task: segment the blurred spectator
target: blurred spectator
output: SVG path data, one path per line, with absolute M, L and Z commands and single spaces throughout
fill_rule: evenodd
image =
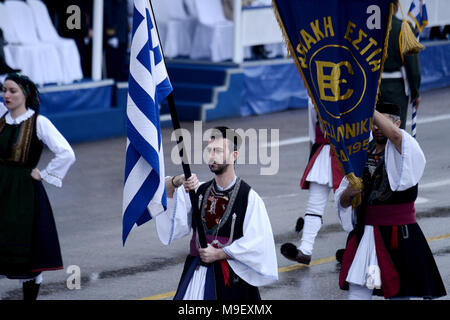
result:
M 252 55 L 253 58 L 258 59 L 267 59 L 268 57 L 268 53 L 266 50 L 264 45 L 256 45 L 251 47 Z M 233 0 L 222 0 L 222 4 L 224 12 L 225 17 L 229 20 L 233 21 Z M 259 5 L 264 5 L 266 4 L 264 3 L 268 1 L 250 0 L 242 0 L 242 7 L 245 7 Z
M 222 4 L 224 12 L 224 14 L 227 19 L 232 21 L 233 19 L 233 0 L 222 0 Z M 252 4 L 255 0 L 242 0 L 242 7 L 251 6 Z
M 450 33 L 450 25 L 447 25 L 443 26 L 435 26 L 431 28 L 430 35 L 430 40 L 435 40 L 433 39 L 441 40 L 445 40 L 449 39 Z
M 450 35 L 450 25 L 445 25 L 444 29 L 443 30 L 443 35 L 444 39 L 449 39 Z
M 79 0 L 42 0 L 46 5 L 53 22 L 60 36 L 74 39 L 77 45 L 82 65 L 83 75 L 91 75 L 92 55 L 92 36 L 93 20 L 92 16 L 93 8 L 93 1 Z M 69 29 L 67 24 L 68 20 L 74 14 L 71 11 L 67 12 L 69 7 L 73 5 L 80 7 L 80 28 Z
M 3 32 L 1 28 L 0 31 L 0 75 L 6 74 L 8 73 L 21 71 L 19 70 L 13 69 L 7 65 L 5 58 L 4 49 L 5 44 L 6 46 L 6 42 L 3 36 Z
M 105 34 L 104 38 L 105 44 L 105 53 L 107 77 L 115 79 L 117 81 L 128 81 L 128 57 L 127 53 L 128 45 L 129 25 L 128 20 L 128 0 L 109 0 L 108 5 L 105 5 L 104 10 L 104 22 Z

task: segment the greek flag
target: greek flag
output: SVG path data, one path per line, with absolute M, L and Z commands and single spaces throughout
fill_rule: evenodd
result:
M 123 203 L 123 221 L 122 239 L 124 245 L 130 231 L 136 225 L 141 225 L 162 212 L 166 209 L 167 202 L 165 189 L 163 147 L 161 139 L 159 104 L 172 90 L 161 51 L 157 33 L 148 0 L 134 0 L 134 8 L 130 60 L 129 90 L 127 104 L 127 141 Z
M 409 10 L 408 14 L 415 23 L 417 28 L 419 32 L 420 33 L 427 24 L 428 26 L 428 20 L 427 11 L 425 3 L 425 0 L 413 0 L 409 9 Z

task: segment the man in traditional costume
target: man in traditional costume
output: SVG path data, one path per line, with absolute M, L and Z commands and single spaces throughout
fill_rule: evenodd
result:
M 209 168 L 214 174 L 214 179 L 200 185 L 195 175 L 185 181 L 184 174 L 166 179 L 166 188 L 168 199 L 167 211 L 155 217 L 157 230 L 160 240 L 167 245 L 174 240 L 185 236 L 193 232 L 190 244 L 190 248 L 174 300 L 260 300 L 258 286 L 270 284 L 278 279 L 277 263 L 274 240 L 270 222 L 264 203 L 258 194 L 242 179 L 235 174 L 235 164 L 241 139 L 234 130 L 224 127 L 219 127 L 214 129 L 207 147 Z M 201 218 L 201 226 L 206 234 L 207 248 L 200 248 L 197 232 L 197 226 L 193 223 L 191 202 L 187 192 L 196 189 L 194 205 L 198 205 Z
M 6 107 L 0 104 L 0 274 L 5 275 L 11 279 L 19 279 L 23 281 L 23 288 L 24 300 L 36 300 L 42 278 L 42 271 L 63 269 L 60 247 L 55 223 L 50 203 L 42 183 L 43 180 L 58 187 L 62 187 L 62 180 L 75 160 L 74 152 L 67 141 L 47 118 L 39 114 L 39 93 L 33 82 L 27 77 L 21 74 L 15 73 L 7 75 L 3 88 L 3 96 Z M 44 145 L 45 145 L 56 155 L 41 172 L 37 167 Z
M 323 132 L 321 128 L 317 114 L 310 98 L 308 100 L 309 126 L 309 135 L 311 143 L 311 150 L 309 160 L 301 179 L 300 186 L 303 189 L 309 189 L 309 197 L 305 212 L 304 218 L 300 217 L 297 221 L 295 230 L 298 232 L 302 231 L 302 238 L 298 247 L 291 243 L 286 243 L 281 246 L 281 252 L 287 259 L 309 265 L 311 260 L 315 239 L 323 223 L 323 216 L 329 197 L 330 190 L 334 191 L 338 188 L 343 176 L 337 159 L 330 147 L 330 142 Z
M 426 161 L 422 150 L 417 141 L 400 128 L 400 108 L 395 104 L 379 102 L 375 111 L 373 125 L 373 139 L 368 151 L 368 156 L 363 175 L 362 203 L 354 210 L 351 205 L 352 197 L 361 192 L 352 188 L 345 176 L 335 194 L 337 209 L 342 225 L 346 231 L 350 232 L 343 258 L 339 280 L 340 287 L 345 290 L 349 289 L 349 299 L 371 299 L 372 294 L 382 295 L 386 298 L 407 298 L 412 297 L 435 298 L 446 295 L 445 287 L 428 244 L 416 220 L 414 204 L 418 191 L 418 183 L 423 173 Z
M 381 98 L 385 101 L 393 103 L 400 107 L 400 117 L 401 123 L 400 128 L 405 130 L 407 113 L 409 102 L 416 102 L 416 108 L 419 108 L 420 96 L 419 90 L 421 79 L 419 58 L 419 54 L 410 54 L 406 55 L 402 54 L 401 41 L 402 34 L 401 29 L 402 21 L 394 14 L 392 17 L 392 27 L 389 34 L 389 39 L 386 59 L 384 64 L 380 88 Z M 395 5 L 395 12 L 398 12 L 398 1 Z

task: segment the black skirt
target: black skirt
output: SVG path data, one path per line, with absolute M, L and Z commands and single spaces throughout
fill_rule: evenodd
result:
M 46 192 L 41 181 L 34 181 L 35 191 L 35 210 L 33 219 L 32 238 L 30 258 L 28 265 L 19 266 L 14 269 L 3 272 L 9 279 L 26 279 L 37 275 L 43 271 L 58 270 L 63 269 L 63 265 L 59 241 L 55 222 L 52 209 Z
M 431 299 L 441 297 L 446 295 L 446 290 L 432 253 L 425 237 L 417 222 L 409 225 L 398 226 L 397 239 L 398 246 L 395 248 L 391 248 L 392 226 L 380 226 L 379 229 L 385 245 L 389 253 L 400 279 L 400 290 L 395 297 L 421 297 Z M 376 289 L 374 294 L 379 294 Z
M 234 272 L 230 266 L 228 266 L 229 274 L 229 280 L 227 284 L 225 284 L 221 265 L 219 261 L 217 261 L 210 265 L 212 282 L 210 284 L 208 280 L 209 272 L 208 270 L 205 292 L 205 296 L 209 295 L 209 299 L 205 297 L 205 300 L 213 299 L 221 301 L 227 300 L 228 301 L 232 300 L 237 301 L 257 301 L 261 300 L 260 294 L 258 288 L 249 284 L 237 275 Z M 193 267 L 195 268 L 199 263 L 199 258 L 188 254 L 184 267 L 178 288 L 174 298 L 176 300 L 181 300 L 184 296 L 188 284 L 192 275 Z M 209 294 L 207 292 L 213 293 Z

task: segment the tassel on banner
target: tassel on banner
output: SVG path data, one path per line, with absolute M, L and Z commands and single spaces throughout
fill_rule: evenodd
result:
M 403 55 L 414 54 L 418 54 L 420 51 L 425 49 L 423 45 L 419 43 L 419 42 L 414 34 L 405 17 L 403 9 L 400 0 L 399 5 L 401 10 L 402 16 L 402 23 L 401 27 L 400 40 L 401 50 Z
M 349 173 L 351 174 L 347 174 L 346 177 L 349 182 L 355 190 L 363 190 L 363 186 L 362 179 L 355 176 L 354 173 Z M 352 201 L 352 207 L 355 208 L 359 206 L 361 204 L 362 200 L 362 194 L 360 193 L 354 197 Z

